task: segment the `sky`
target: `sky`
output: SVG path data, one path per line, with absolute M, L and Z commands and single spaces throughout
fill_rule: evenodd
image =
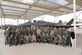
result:
M 61 15 L 63 16 L 58 16 L 54 17 L 56 16 L 45 15 L 32 19 L 35 20 L 41 20 L 54 23 L 58 23 L 60 19 L 61 20 L 64 22 L 67 22 L 73 18 L 73 13 L 69 13 L 71 14 Z M 17 19 L 5 18 L 5 23 L 3 18 L 2 20 L 2 25 L 4 25 L 4 23 L 7 24 L 13 25 L 17 25 Z M 82 19 L 82 11 L 80 11 L 76 13 L 76 15 L 77 19 Z M 19 19 L 18 22 L 18 24 L 21 24 L 25 22 L 28 22 L 28 20 L 23 21 L 25 20 L 21 19 Z M 1 24 L 1 17 L 0 19 L 0 26 Z M 79 20 L 81 21 L 82 21 L 82 20 Z M 79 16 L 79 14 L 80 14 L 80 15 Z M 78 16 L 78 17 L 77 18 L 77 16 Z

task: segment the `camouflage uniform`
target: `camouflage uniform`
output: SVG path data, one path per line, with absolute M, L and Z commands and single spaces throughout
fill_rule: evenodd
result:
M 46 37 L 44 33 L 42 33 L 42 35 L 40 37 L 40 42 L 45 43 L 46 43 L 46 41 L 45 37 Z
M 64 44 L 63 43 L 63 35 L 62 30 L 58 30 L 58 35 L 57 36 L 59 40 L 58 43 L 60 45 Z
M 54 29 L 50 30 L 50 43 L 54 43 L 54 30 L 52 30 Z
M 40 42 L 41 31 L 42 30 L 38 28 L 36 31 L 36 35 L 37 33 L 36 38 L 36 42 Z
M 58 40 L 59 41 L 57 34 L 58 36 L 58 30 L 55 29 L 54 32 L 54 44 L 58 44 Z
M 19 43 L 20 45 L 24 44 L 24 38 L 23 33 L 19 38 Z

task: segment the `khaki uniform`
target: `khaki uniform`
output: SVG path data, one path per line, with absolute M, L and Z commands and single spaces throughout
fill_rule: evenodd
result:
M 36 33 L 37 31 L 37 35 L 40 35 L 41 34 L 41 30 L 39 29 L 37 29 Z
M 32 35 L 32 42 L 36 42 L 36 36 L 34 35 Z

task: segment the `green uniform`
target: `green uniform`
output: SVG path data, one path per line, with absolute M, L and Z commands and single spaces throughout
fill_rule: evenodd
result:
M 54 30 L 54 36 L 57 36 L 58 34 L 58 30 Z
M 62 34 L 63 30 L 58 30 L 58 35 L 62 36 L 63 34 L 63 32 Z
M 58 44 L 61 45 L 63 44 L 63 35 L 62 31 L 64 30 L 58 30 L 58 40 L 59 38 Z
M 50 36 L 53 36 L 54 34 L 54 30 L 51 30 L 50 32 Z
M 65 29 L 63 33 L 64 39 L 64 46 L 65 46 L 69 45 L 70 41 L 69 32 L 66 30 Z
M 17 30 L 16 33 L 16 37 L 20 37 L 22 32 L 21 30 Z
M 4 37 L 9 37 L 9 33 L 11 33 L 9 31 L 5 31 L 4 35 L 6 36 Z
M 41 35 L 45 32 L 44 29 L 41 29 Z
M 6 30 L 4 34 L 5 36 L 5 44 L 8 44 L 8 39 L 10 36 L 10 31 L 8 31 Z

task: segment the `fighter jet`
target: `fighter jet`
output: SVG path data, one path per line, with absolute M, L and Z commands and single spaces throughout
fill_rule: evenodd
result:
M 60 27 L 73 27 L 71 24 L 73 23 L 74 19 L 72 19 L 65 25 L 63 24 L 61 20 L 57 23 L 52 23 L 44 21 L 36 21 L 35 19 L 33 23 L 29 22 L 23 24 L 17 25 L 20 27 L 25 27 L 30 26 L 28 27 L 36 25 L 34 26 L 47 26 Z

